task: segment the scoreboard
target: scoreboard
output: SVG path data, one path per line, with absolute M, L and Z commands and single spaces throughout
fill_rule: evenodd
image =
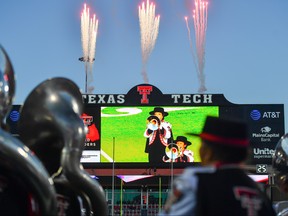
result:
M 200 146 L 200 138 L 187 135 L 188 132 L 200 133 L 207 115 L 239 119 L 247 122 L 251 145 L 251 152 L 247 164 L 250 165 L 271 165 L 272 161 L 272 155 L 278 141 L 285 132 L 284 123 L 284 104 L 236 104 L 227 100 L 223 94 L 164 94 L 155 86 L 148 84 L 140 84 L 132 88 L 125 94 L 83 94 L 84 112 L 81 116 L 88 129 L 81 161 L 84 164 L 97 167 L 114 162 L 120 165 L 148 164 L 148 156 L 145 150 L 146 139 L 143 135 L 148 123 L 147 119 L 155 107 L 161 107 L 169 114 L 165 117 L 165 121 L 170 122 L 174 140 L 178 136 L 186 136 L 191 143 L 187 148 L 193 155 L 193 159 L 190 163 L 201 163 L 198 151 Z M 21 113 L 21 105 L 14 105 L 10 113 L 7 117 L 7 122 L 10 127 L 10 132 L 17 137 L 17 122 Z M 181 166 L 178 162 L 177 166 Z

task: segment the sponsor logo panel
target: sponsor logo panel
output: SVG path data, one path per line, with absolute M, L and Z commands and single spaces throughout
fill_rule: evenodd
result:
M 260 141 L 264 145 L 267 143 L 275 143 L 275 144 L 280 140 L 281 136 L 285 133 L 284 130 L 283 126 L 280 124 L 273 124 L 269 123 L 265 124 L 259 124 L 250 124 L 249 130 L 250 138 L 251 142 L 255 142 L 259 143 Z
M 275 151 L 275 147 L 277 143 L 266 143 L 264 146 L 263 143 L 253 143 L 252 141 L 251 146 L 251 160 L 252 164 L 272 164 L 272 156 L 274 155 Z
M 250 121 L 255 122 L 268 122 L 266 121 L 273 122 L 279 122 L 284 121 L 284 113 L 283 109 L 279 108 L 279 106 L 273 106 L 269 105 L 271 106 L 258 107 L 258 106 L 249 107 L 247 111 L 248 111 L 248 114 Z

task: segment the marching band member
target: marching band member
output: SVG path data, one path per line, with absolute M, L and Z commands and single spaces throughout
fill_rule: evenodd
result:
M 171 131 L 172 126 L 169 122 L 165 121 L 164 122 L 164 117 L 168 116 L 168 113 L 164 111 L 164 108 L 160 107 L 155 107 L 153 111 L 149 112 L 150 115 L 147 120 L 152 123 L 147 124 L 147 127 L 144 133 L 144 137 L 148 138 L 147 139 L 146 141 L 145 152 L 148 153 L 148 157 L 149 163 L 163 163 L 162 159 L 165 154 L 165 149 L 172 140 L 173 139 L 172 130 Z

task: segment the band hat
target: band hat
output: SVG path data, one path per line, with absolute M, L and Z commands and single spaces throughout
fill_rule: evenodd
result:
M 187 140 L 187 137 L 183 136 L 177 136 L 176 140 L 173 141 L 176 143 L 179 141 L 183 142 L 188 146 L 192 144 L 191 142 Z
M 202 132 L 200 134 L 192 133 L 187 133 L 187 135 L 199 136 L 202 140 L 205 140 L 213 143 L 218 144 L 235 147 L 248 147 L 249 143 L 249 140 L 247 132 L 247 127 L 246 123 L 239 121 L 228 119 L 230 120 L 217 117 L 207 116 Z
M 150 115 L 154 115 L 156 113 L 154 112 L 159 112 L 163 114 L 164 117 L 169 115 L 168 114 L 168 113 L 164 111 L 164 108 L 160 107 L 155 107 L 153 111 L 149 112 Z

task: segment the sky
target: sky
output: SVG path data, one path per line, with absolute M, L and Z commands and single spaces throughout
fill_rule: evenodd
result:
M 141 51 L 141 37 L 138 13 L 138 6 L 143 2 L 139 0 L 54 0 L 44 1 L 28 0 L 24 1 L 14 0 L 0 2 L 0 43 L 8 53 L 14 69 L 16 78 L 16 89 L 14 104 L 22 104 L 30 92 L 39 84 L 47 79 L 55 77 L 65 77 L 75 82 L 83 92 L 85 87 L 85 70 L 84 63 L 77 60 L 82 57 L 81 32 L 81 25 L 80 16 L 85 2 L 90 8 L 91 13 L 95 13 L 99 21 L 96 47 L 95 60 L 93 66 L 93 84 L 95 94 L 125 94 L 133 87 L 145 82 L 141 74 L 143 66 Z M 204 70 L 206 93 L 222 94 L 231 102 L 237 104 L 284 104 L 285 110 L 285 128 L 287 128 L 288 118 L 287 74 L 288 70 L 288 0 L 208 0 L 208 13 L 206 34 Z M 160 16 L 158 35 L 153 49 L 146 64 L 146 74 L 151 84 L 159 88 L 163 94 L 193 94 L 198 93 L 199 83 L 189 40 L 195 42 L 195 31 L 193 26 L 192 11 L 194 7 L 194 0 L 149 0 L 156 4 L 155 14 Z M 190 38 L 188 32 L 184 16 L 187 16 L 190 30 Z

